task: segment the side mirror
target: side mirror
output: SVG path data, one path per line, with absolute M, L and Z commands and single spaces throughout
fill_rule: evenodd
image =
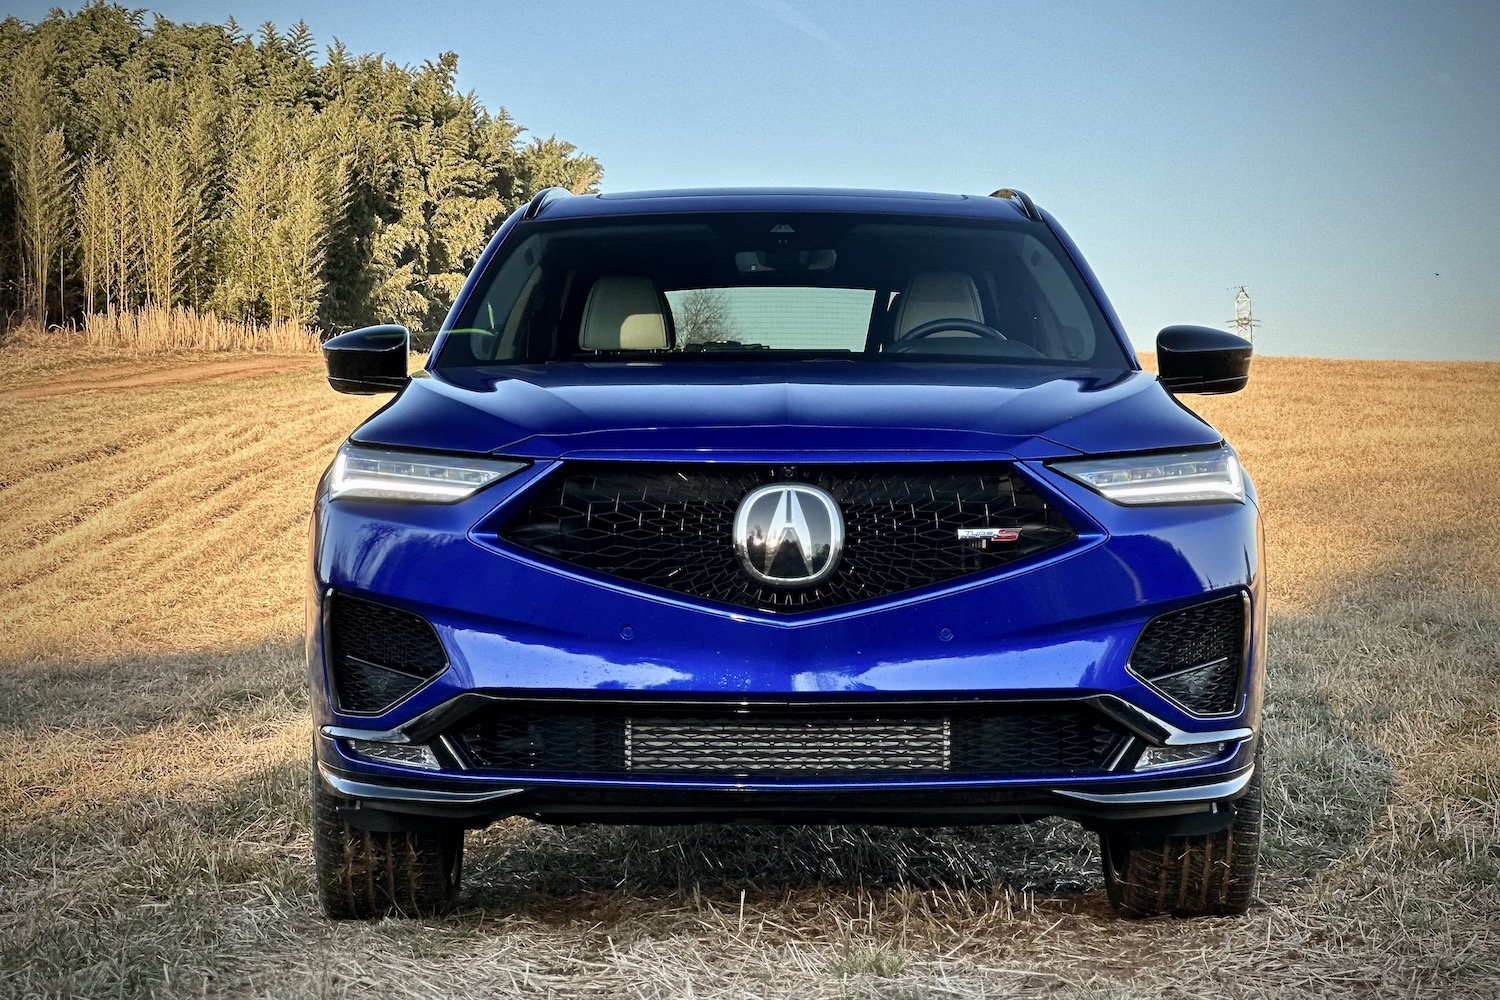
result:
M 1159 381 L 1170 393 L 1224 394 L 1239 391 L 1247 384 L 1252 353 L 1251 343 L 1236 334 L 1213 328 L 1183 325 L 1163 328 L 1158 335 L 1156 344 Z
M 409 381 L 407 369 L 410 336 L 406 327 L 398 325 L 377 325 L 356 330 L 330 338 L 321 345 L 331 387 L 341 393 L 365 395 L 400 391 Z

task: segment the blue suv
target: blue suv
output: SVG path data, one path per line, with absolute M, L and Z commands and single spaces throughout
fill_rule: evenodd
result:
M 511 815 L 555 823 L 779 822 L 956 825 L 1066 816 L 1099 833 L 1108 898 L 1125 915 L 1243 913 L 1254 895 L 1262 814 L 1258 752 L 1265 641 L 1264 561 L 1256 496 L 1231 446 L 1173 394 L 1234 392 L 1246 383 L 1251 347 L 1225 330 L 1170 326 L 1157 337 L 1158 376 L 1144 372 L 1095 278 L 1057 221 L 1016 190 L 983 197 L 861 191 L 712 190 L 578 196 L 547 189 L 502 224 L 461 291 L 422 371 L 408 376 L 409 333 L 393 325 L 333 337 L 323 348 L 334 389 L 397 395 L 351 435 L 319 485 L 312 523 L 307 648 L 314 718 L 313 825 L 319 899 L 331 917 L 432 913 L 454 902 L 465 831 Z

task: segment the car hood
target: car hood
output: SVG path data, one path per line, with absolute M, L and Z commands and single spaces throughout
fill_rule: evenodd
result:
M 1216 444 L 1222 436 L 1170 396 L 1150 373 L 1081 371 L 1075 368 L 826 360 L 763 362 L 675 361 L 652 363 L 585 362 L 424 372 L 352 435 L 357 442 L 409 448 L 477 453 L 498 452 L 534 459 L 632 457 L 733 457 L 749 461 L 857 455 L 890 458 L 980 454 L 1026 459 Z

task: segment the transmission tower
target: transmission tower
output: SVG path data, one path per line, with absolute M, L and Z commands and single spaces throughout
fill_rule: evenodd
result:
M 1253 341 L 1254 329 L 1260 326 L 1260 321 L 1253 319 L 1252 312 L 1251 297 L 1244 286 L 1238 286 L 1235 301 L 1235 318 L 1227 324 L 1233 331 L 1248 341 Z

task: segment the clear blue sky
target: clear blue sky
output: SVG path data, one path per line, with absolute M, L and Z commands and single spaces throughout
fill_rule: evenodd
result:
M 374 0 L 159 0 L 150 7 L 176 21 L 221 21 L 232 14 L 247 31 L 269 18 L 283 30 L 303 18 L 317 38 L 412 65 L 450 49 L 460 56 L 460 84 L 537 134 L 556 134 L 603 161 L 606 191 L 724 184 L 886 187 L 985 194 L 1000 186 L 1020 187 L 1059 217 L 1089 257 L 1138 346 L 1148 348 L 1160 326 L 1181 322 L 1221 325 L 1232 318 L 1235 285 L 1251 290 L 1263 353 L 1405 358 L 1500 359 L 1500 2 L 997 3 L 722 0 L 718 2 L 391 3 Z M 0 0 L 0 10 L 35 21 L 48 4 Z

